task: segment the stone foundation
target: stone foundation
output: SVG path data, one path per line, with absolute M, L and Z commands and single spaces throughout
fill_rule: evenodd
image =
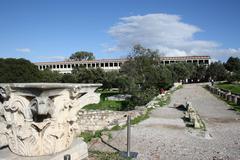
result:
M 240 97 L 238 95 L 237 100 L 237 104 L 240 105 Z
M 232 94 L 232 93 L 228 91 L 224 91 L 214 87 L 215 86 L 207 85 L 207 89 L 212 93 L 217 95 L 225 100 L 229 102 L 231 102 L 235 104 L 240 105 L 240 97 L 238 95 Z
M 86 131 L 95 131 L 105 129 L 110 129 L 115 126 L 117 125 L 122 126 L 126 124 L 127 119 L 127 115 L 131 115 L 132 120 L 133 119 L 137 117 L 146 113 L 146 108 L 141 107 L 136 110 L 126 112 L 122 111 L 102 111 L 98 110 L 90 111 L 82 110 L 78 112 L 78 118 L 77 122 L 79 127 L 79 129 L 78 133 Z

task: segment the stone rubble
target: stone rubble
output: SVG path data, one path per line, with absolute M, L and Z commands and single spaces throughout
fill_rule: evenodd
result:
M 201 119 L 195 108 L 194 109 L 190 102 L 187 102 L 186 105 L 186 112 L 184 113 L 185 115 L 184 117 L 191 125 L 192 126 L 197 129 L 205 129 L 205 125 L 203 121 Z

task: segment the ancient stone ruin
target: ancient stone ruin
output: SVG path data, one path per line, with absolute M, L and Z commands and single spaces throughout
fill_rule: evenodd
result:
M 86 105 L 92 103 L 98 103 L 100 100 L 100 95 L 94 92 L 102 84 L 74 84 L 42 83 L 15 83 L 11 84 L 0 84 L 0 128 L 1 126 L 0 135 L 0 147 L 3 146 L 8 145 L 11 151 L 19 155 L 26 156 L 36 156 L 53 154 L 67 149 L 72 143 L 75 131 L 79 128 L 76 123 L 77 117 L 76 115 L 79 110 Z
M 197 112 L 195 108 L 194 109 L 190 102 L 186 102 L 186 110 L 184 114 L 185 114 L 184 119 L 188 121 L 188 125 L 189 124 L 195 128 L 198 129 L 204 129 L 204 130 L 206 129 L 205 126 L 204 122 L 202 120 Z
M 236 105 L 240 105 L 240 95 L 239 95 L 232 93 L 229 91 L 217 88 L 215 86 L 207 85 L 206 88 L 211 92 L 221 98 Z

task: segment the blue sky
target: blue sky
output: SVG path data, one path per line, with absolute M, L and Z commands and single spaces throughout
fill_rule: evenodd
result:
M 225 60 L 230 56 L 240 56 L 240 23 L 239 19 L 240 15 L 240 0 L 137 0 L 123 0 L 119 1 L 107 0 L 23 0 L 0 0 L 0 57 L 8 58 L 6 57 L 26 58 L 33 62 L 46 61 L 57 61 L 69 57 L 73 52 L 81 50 L 93 52 L 98 59 L 103 58 L 120 58 L 126 56 L 133 45 L 139 43 L 148 48 L 159 50 L 160 54 L 167 56 L 202 55 L 209 55 L 214 59 Z

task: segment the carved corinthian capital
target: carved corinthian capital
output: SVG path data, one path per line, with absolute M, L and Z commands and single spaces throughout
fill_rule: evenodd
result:
M 86 105 L 92 103 L 98 103 L 100 100 L 99 94 L 93 92 L 102 84 L 69 84 L 47 83 L 26 83 L 24 84 L 18 83 L 12 84 L 0 84 L 0 126 L 2 129 L 0 132 L 0 145 L 4 145 L 8 144 L 12 152 L 24 156 L 36 156 L 52 154 L 59 152 L 68 148 L 71 144 L 73 140 L 76 127 L 76 115 L 79 110 Z

